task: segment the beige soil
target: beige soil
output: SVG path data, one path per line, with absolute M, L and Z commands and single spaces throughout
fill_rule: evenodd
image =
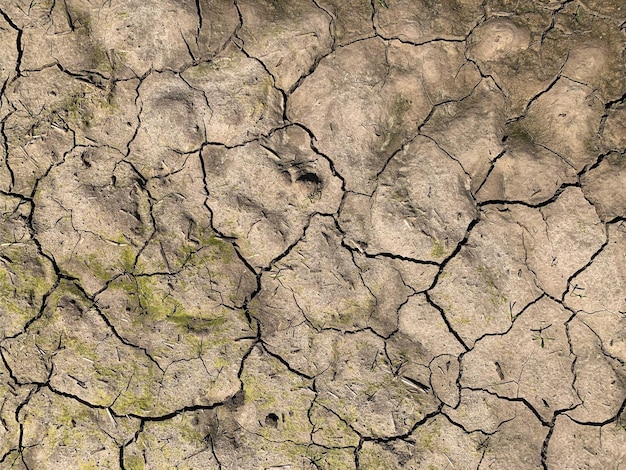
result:
M 154 0 L 5 0 L 0 7 L 0 469 L 194 469 L 330 469 L 626 469 L 626 4 L 621 0 Z

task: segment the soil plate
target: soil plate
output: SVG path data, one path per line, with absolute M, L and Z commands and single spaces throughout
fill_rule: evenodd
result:
M 626 9 L 623 0 L 436 0 L 8 0 L 0 9 L 0 469 L 233 469 L 622 469 L 626 467 Z

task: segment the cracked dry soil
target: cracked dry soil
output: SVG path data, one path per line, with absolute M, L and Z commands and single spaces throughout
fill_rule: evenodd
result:
M 0 4 L 0 211 L 0 469 L 622 469 L 626 468 L 626 6 L 621 0 L 441 0 L 3 0 Z

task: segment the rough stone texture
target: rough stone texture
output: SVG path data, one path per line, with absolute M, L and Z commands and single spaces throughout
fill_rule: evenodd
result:
M 0 469 L 241 470 L 266 469 L 617 469 L 626 466 L 626 8 L 620 0 L 531 2 L 512 0 L 163 0 L 157 1 L 11 0 L 0 3 Z

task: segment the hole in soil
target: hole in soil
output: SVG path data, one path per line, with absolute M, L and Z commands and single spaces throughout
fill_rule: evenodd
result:
M 275 413 L 270 413 L 266 416 L 265 420 L 265 424 L 271 426 L 275 428 L 277 427 L 279 418 L 278 417 Z
M 311 182 L 317 185 L 317 184 L 321 183 L 319 178 L 316 174 L 312 173 L 304 173 L 297 178 L 297 181 L 306 182 Z

